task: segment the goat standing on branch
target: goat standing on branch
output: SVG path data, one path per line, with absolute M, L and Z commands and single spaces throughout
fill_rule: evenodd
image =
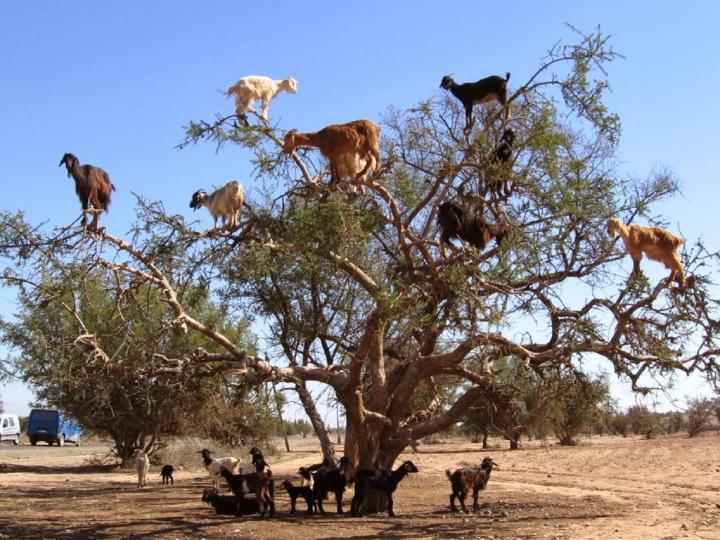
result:
M 354 154 L 366 162 L 361 170 L 354 174 L 354 179 L 359 179 L 368 173 L 371 167 L 377 174 L 381 165 L 380 142 L 380 127 L 371 121 L 362 119 L 343 124 L 331 125 L 326 127 L 317 132 L 304 133 L 291 130 L 285 135 L 283 150 L 289 154 L 299 147 L 311 147 L 318 148 L 322 154 L 329 162 L 331 174 L 331 182 L 336 183 L 350 170 L 355 173 L 355 166 L 348 166 L 348 159 L 347 154 Z
M 664 263 L 665 267 L 671 270 L 669 277 L 670 283 L 674 280 L 678 282 L 681 288 L 685 286 L 685 280 L 684 269 L 677 248 L 685 241 L 662 228 L 637 225 L 624 225 L 618 218 L 612 217 L 607 221 L 608 233 L 612 236 L 620 236 L 624 242 L 626 250 L 630 255 L 634 263 L 633 274 L 640 273 L 640 262 L 644 253 L 649 259 Z
M 237 226 L 238 216 L 244 200 L 244 190 L 242 184 L 234 180 L 232 180 L 209 195 L 203 190 L 199 190 L 194 193 L 189 206 L 195 211 L 202 206 L 206 206 L 210 212 L 214 220 L 214 228 L 217 229 L 217 224 L 218 218 L 222 218 L 223 229 L 228 230 L 232 230 Z
M 264 121 L 268 120 L 268 112 L 269 102 L 278 94 L 283 90 L 295 95 L 297 91 L 297 82 L 293 77 L 288 77 L 282 80 L 274 80 L 265 76 L 247 76 L 242 78 L 235 84 L 229 87 L 226 92 L 227 97 L 234 95 L 236 100 L 236 114 L 247 123 L 246 112 L 256 112 L 252 105 L 256 100 L 262 100 L 262 104 L 261 117 Z
M 510 107 L 507 101 L 507 83 L 510 77 L 509 71 L 504 79 L 499 76 L 491 76 L 472 83 L 457 84 L 450 75 L 444 76 L 441 81 L 440 87 L 451 92 L 457 99 L 461 101 L 465 109 L 466 117 L 466 125 L 464 130 L 465 134 L 469 133 L 472 128 L 474 123 L 472 115 L 473 104 L 483 104 L 496 101 L 502 105 L 504 109 L 504 118 L 507 123 L 510 117 Z
M 459 238 L 473 245 L 480 251 L 484 250 L 488 243 L 494 238 L 499 246 L 507 233 L 507 228 L 499 224 L 489 224 L 480 216 L 469 213 L 462 207 L 450 201 L 446 201 L 439 206 L 437 220 L 441 232 L 440 245 L 441 251 L 444 257 L 444 245 L 452 246 L 451 238 Z
M 498 197 L 509 197 L 512 193 L 512 185 L 511 180 L 513 149 L 515 138 L 515 134 L 514 130 L 508 128 L 503 133 L 500 140 L 491 157 L 491 169 L 486 182 L 487 188 L 490 192 L 494 192 Z
M 81 203 L 83 212 L 81 224 L 84 228 L 88 222 L 86 214 L 91 208 L 94 213 L 92 228 L 97 230 L 99 219 L 99 214 L 103 211 L 107 212 L 111 201 L 111 194 L 115 189 L 106 172 L 101 168 L 88 164 L 80 165 L 78 158 L 71 153 L 65 153 L 58 166 L 66 165 L 68 177 L 72 176 L 75 182 L 76 193 Z

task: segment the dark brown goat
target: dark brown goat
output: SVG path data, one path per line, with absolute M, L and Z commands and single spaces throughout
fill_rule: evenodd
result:
M 504 79 L 500 76 L 492 76 L 481 79 L 475 82 L 458 84 L 454 81 L 450 75 L 444 76 L 441 82 L 440 87 L 451 92 L 457 99 L 461 101 L 465 109 L 466 117 L 466 125 L 464 130 L 466 134 L 472 129 L 474 122 L 472 116 L 473 104 L 482 104 L 497 101 L 504 107 L 504 117 L 506 122 L 510 116 L 510 108 L 507 102 L 507 83 L 510 77 L 509 71 Z
M 514 130 L 508 128 L 503 133 L 499 143 L 492 154 L 490 161 L 490 169 L 487 179 L 487 186 L 490 191 L 495 193 L 499 197 L 503 196 L 507 197 L 512 194 L 511 171 L 512 167 L 513 147 L 515 139 L 515 134 Z
M 83 211 L 81 225 L 85 227 L 87 220 L 86 214 L 91 206 L 94 213 L 92 225 L 93 229 L 97 230 L 99 219 L 99 214 L 103 211 L 107 212 L 111 201 L 111 193 L 115 188 L 106 172 L 101 168 L 86 164 L 80 165 L 78 158 L 70 153 L 65 153 L 58 166 L 65 164 L 68 173 L 68 177 L 73 176 L 75 183 L 76 192 L 81 203 Z
M 252 493 L 262 508 L 260 515 L 263 517 L 269 508 L 269 516 L 272 517 L 275 511 L 275 506 L 273 496 L 274 488 L 271 492 L 269 485 L 272 480 L 272 473 L 269 468 L 264 471 L 257 471 L 251 474 L 240 474 L 236 475 L 232 473 L 225 467 L 221 467 L 220 473 L 226 480 L 233 494 L 239 499 L 243 499 L 246 493 Z
M 479 510 L 478 497 L 478 492 L 485 489 L 491 473 L 494 468 L 499 468 L 497 464 L 489 457 L 483 459 L 480 467 L 467 467 L 462 469 L 458 469 L 452 473 L 446 469 L 446 474 L 451 483 L 452 491 L 450 498 L 450 505 L 453 512 L 458 511 L 453 500 L 457 497 L 463 510 L 466 514 L 468 511 L 465 505 L 465 500 L 468 493 L 472 490 L 473 498 L 473 510 Z
M 444 244 L 451 245 L 451 238 L 459 238 L 473 245 L 481 251 L 485 249 L 490 240 L 494 238 L 499 246 L 507 233 L 507 228 L 499 224 L 489 224 L 480 216 L 469 213 L 462 207 L 450 201 L 447 201 L 439 205 L 437 221 L 441 231 L 440 248 L 444 257 Z

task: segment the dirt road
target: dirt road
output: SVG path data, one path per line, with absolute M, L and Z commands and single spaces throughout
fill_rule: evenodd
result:
M 503 448 L 484 452 L 475 444 L 452 442 L 422 447 L 420 452 L 400 456 L 413 461 L 421 471 L 403 480 L 395 496 L 396 519 L 381 515 L 357 518 L 329 514 L 322 516 L 289 515 L 289 499 L 278 483 L 287 476 L 297 483 L 296 467 L 317 461 L 319 453 L 307 442 L 304 449 L 269 457 L 277 485 L 277 515 L 271 520 L 217 516 L 200 501 L 201 491 L 211 483 L 204 470 L 199 467 L 175 473 L 175 487 L 161 486 L 158 466 L 151 470 L 149 487 L 137 489 L 133 472 L 86 465 L 89 457 L 104 453 L 103 447 L 0 447 L 0 464 L 6 465 L 0 473 L 0 538 L 355 538 L 483 538 L 490 539 L 531 538 L 663 539 L 686 538 L 720 539 L 720 436 L 712 434 L 696 439 L 677 437 L 652 440 L 609 438 L 595 438 L 573 448 L 537 446 L 511 452 Z M 482 510 L 475 514 L 450 513 L 448 503 L 449 485 L 443 470 L 478 463 L 488 454 L 502 467 L 493 473 L 487 489 L 481 494 Z M 348 511 L 353 490 L 347 491 L 344 507 Z M 325 509 L 334 509 L 332 501 Z

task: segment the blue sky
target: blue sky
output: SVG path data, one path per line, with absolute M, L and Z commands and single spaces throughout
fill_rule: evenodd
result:
M 598 25 L 612 37 L 612 46 L 626 57 L 608 68 L 612 92 L 606 102 L 621 116 L 624 129 L 619 151 L 626 174 L 642 176 L 655 166 L 670 166 L 679 179 L 683 194 L 657 208 L 689 242 L 701 236 L 713 250 L 718 250 L 716 201 L 720 192 L 714 160 L 718 150 L 720 67 L 717 40 L 720 3 L 708 1 L 681 5 L 676 2 L 490 2 L 468 1 L 446 2 L 295 2 L 278 0 L 265 3 L 229 2 L 47 2 L 29 1 L 4 3 L 0 26 L 0 99 L 3 121 L 0 154 L 3 195 L 0 210 L 25 209 L 31 221 L 70 224 L 80 214 L 72 183 L 57 163 L 65 152 L 74 152 L 81 160 L 107 169 L 118 190 L 104 224 L 117 234 L 126 232 L 133 217 L 134 193 L 164 201 L 168 212 L 189 214 L 188 201 L 193 191 L 239 178 L 253 195 L 248 154 L 230 145 L 216 154 L 214 146 L 201 144 L 178 152 L 174 147 L 183 137 L 182 126 L 192 119 L 210 119 L 216 113 L 231 114 L 234 105 L 219 92 L 244 75 L 294 76 L 299 82 L 297 95 L 282 94 L 270 106 L 270 117 L 284 127 L 312 131 L 328 124 L 362 117 L 378 120 L 388 106 L 409 107 L 420 99 L 439 94 L 439 79 L 451 72 L 459 82 L 511 71 L 510 89 L 528 78 L 553 42 L 576 39 L 564 22 L 588 33 Z M 30 395 L 17 384 L 0 391 L 8 409 L 25 412 Z M 12 295 L 0 291 L 0 314 L 14 311 Z M 698 385 L 693 380 L 676 393 L 681 399 Z M 196 215 L 210 223 L 209 215 Z

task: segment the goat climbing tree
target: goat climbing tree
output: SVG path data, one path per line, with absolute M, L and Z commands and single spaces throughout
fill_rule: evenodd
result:
M 600 31 L 580 37 L 577 44 L 553 46 L 535 73 L 510 94 L 516 143 L 512 196 L 503 200 L 482 193 L 492 167 L 488 159 L 504 128 L 498 107 L 476 108 L 479 120 L 467 138 L 463 134 L 464 111 L 450 95 L 427 99 L 406 110 L 389 109 L 383 121 L 383 171 L 368 182 L 366 193 L 328 184 L 325 164 L 314 150 L 286 156 L 281 143 L 285 127 L 259 123 L 239 128 L 231 116 L 189 124 L 182 148 L 199 141 L 238 145 L 251 151 L 256 166 L 248 209 L 243 209 L 238 230 L 207 235 L 193 230 L 183 217 L 165 213 L 162 203 L 138 199 L 138 220 L 132 241 L 104 230 L 78 243 L 78 234 L 53 236 L 30 227 L 20 216 L 4 215 L 1 253 L 23 263 L 18 270 L 6 269 L 5 279 L 33 281 L 46 265 L 61 265 L 67 256 L 119 276 L 119 294 L 140 282 L 159 288 L 175 328 L 203 334 L 215 345 L 211 350 L 199 349 L 167 360 L 167 370 L 234 374 L 247 386 L 270 380 L 294 385 L 321 439 L 326 456 L 334 452 L 310 392 L 329 386 L 346 410 L 347 435 L 344 450 L 356 466 L 388 469 L 404 449 L 453 424 L 493 382 L 497 360 L 511 355 L 537 374 L 560 367 L 582 374 L 585 359 L 592 355 L 642 392 L 655 384 L 654 377 L 695 370 L 717 380 L 717 305 L 706 273 L 715 268 L 717 257 L 689 238 L 682 256 L 693 282 L 684 290 L 671 289 L 665 279 L 628 278 L 630 264 L 619 244 L 606 234 L 607 217 L 661 221 L 649 213 L 652 204 L 676 192 L 672 176 L 658 172 L 643 180 L 623 179 L 614 161 L 621 123 L 603 104 L 605 81 L 603 66 L 617 57 Z M 510 229 L 502 244 L 482 251 L 457 245 L 446 258 L 439 255 L 436 205 L 451 198 Z M 178 292 L 188 286 L 205 287 L 230 314 L 268 324 L 257 355 L 251 354 L 212 325 L 189 314 Z M 52 255 L 38 247 L 53 242 Z

